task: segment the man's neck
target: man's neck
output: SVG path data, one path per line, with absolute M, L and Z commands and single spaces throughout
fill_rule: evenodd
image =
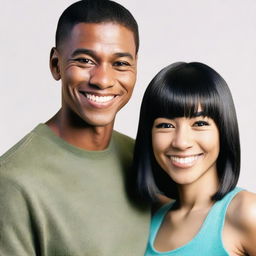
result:
M 106 126 L 97 127 L 89 125 L 84 122 L 79 124 L 76 122 L 72 121 L 64 116 L 60 110 L 58 113 L 49 120 L 46 123 L 53 132 L 58 136 L 67 142 L 74 146 L 87 150 L 98 151 L 103 150 L 107 148 L 110 142 L 113 130 L 113 124 Z

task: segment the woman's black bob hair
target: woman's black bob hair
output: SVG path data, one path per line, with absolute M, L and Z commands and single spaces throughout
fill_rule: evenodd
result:
M 139 192 L 144 198 L 153 201 L 157 201 L 158 195 L 163 194 L 174 199 L 178 199 L 178 192 L 176 184 L 161 168 L 156 161 L 152 149 L 152 127 L 155 119 L 161 117 L 172 119 L 178 117 L 192 117 L 198 110 L 200 104 L 204 115 L 213 119 L 218 127 L 220 142 L 220 151 L 217 160 L 217 169 L 219 181 L 219 190 L 211 197 L 214 201 L 219 200 L 235 187 L 237 183 L 240 171 L 240 147 L 239 134 L 236 113 L 231 93 L 224 79 L 214 70 L 208 66 L 202 63 L 196 62 L 187 63 L 179 62 L 170 65 L 161 70 L 153 79 L 150 83 L 145 92 L 141 106 L 139 123 L 134 154 L 134 170 L 137 176 L 137 184 Z

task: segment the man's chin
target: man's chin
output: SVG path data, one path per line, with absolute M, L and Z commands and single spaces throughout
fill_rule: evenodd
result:
M 93 127 L 113 127 L 114 122 L 115 118 L 114 117 L 110 117 L 108 118 L 105 116 L 101 116 L 97 117 L 96 115 L 90 118 L 86 117 L 82 118 L 84 125 L 90 126 Z

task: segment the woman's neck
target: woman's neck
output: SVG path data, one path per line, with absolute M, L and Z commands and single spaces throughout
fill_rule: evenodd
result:
M 207 177 L 191 184 L 179 185 L 178 188 L 179 194 L 179 198 L 177 201 L 178 207 L 181 208 L 189 210 L 196 210 L 201 209 L 208 208 L 213 204 L 212 197 L 217 191 L 219 187 L 218 177 L 217 176 L 217 172 L 211 172 L 213 173 L 208 173 Z

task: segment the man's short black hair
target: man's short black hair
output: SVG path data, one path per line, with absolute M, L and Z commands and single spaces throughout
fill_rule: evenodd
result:
M 122 25 L 133 32 L 136 48 L 136 53 L 138 52 L 139 46 L 139 38 L 138 25 L 132 14 L 123 6 L 113 1 L 107 0 L 83 0 L 74 3 L 64 10 L 62 14 L 59 19 L 57 27 L 55 41 L 57 49 L 61 44 L 69 35 L 74 26 L 79 23 L 96 23 L 111 22 L 116 23 Z
M 219 189 L 212 199 L 219 200 L 236 186 L 240 171 L 240 144 L 238 126 L 236 113 L 231 93 L 224 79 L 214 70 L 205 64 L 196 62 L 190 63 L 176 63 L 168 66 L 160 71 L 153 79 L 147 88 L 143 98 L 140 115 L 138 131 L 135 145 L 134 160 L 134 169 L 137 173 L 138 177 L 138 189 L 145 198 L 152 200 L 157 199 L 157 194 L 162 193 L 174 199 L 178 199 L 178 191 L 175 183 L 158 164 L 154 156 L 152 146 L 152 129 L 154 120 L 160 117 L 172 119 L 178 117 L 192 117 L 198 110 L 200 105 L 205 116 L 212 118 L 215 122 L 219 130 L 220 146 L 220 151 L 217 160 L 217 170 L 219 181 Z

